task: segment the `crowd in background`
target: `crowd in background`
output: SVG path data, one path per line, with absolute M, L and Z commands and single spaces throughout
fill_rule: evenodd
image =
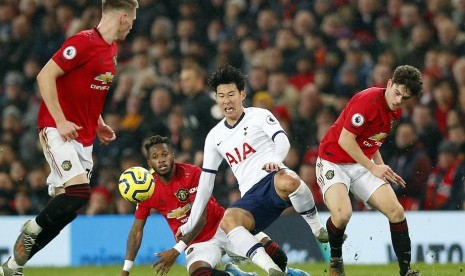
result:
M 315 176 L 315 165 L 319 140 L 337 117 L 350 97 L 359 91 L 371 86 L 384 87 L 398 64 L 410 64 L 422 70 L 424 80 L 423 95 L 410 101 L 404 109 L 403 117 L 381 149 L 385 162 L 407 181 L 407 189 L 393 186 L 405 210 L 464 210 L 465 148 L 465 0 L 200 0 L 139 0 L 137 19 L 126 42 L 119 44 L 118 72 L 109 93 L 103 117 L 116 133 L 117 140 L 106 147 L 95 144 L 94 168 L 91 181 L 92 197 L 83 214 L 131 214 L 135 206 L 120 197 L 117 189 L 119 174 L 128 167 L 147 164 L 142 147 L 144 139 L 155 134 L 167 136 L 173 141 L 177 161 L 201 165 L 204 140 L 210 128 L 221 119 L 221 113 L 214 101 L 214 94 L 204 83 L 209 74 L 224 64 L 232 64 L 248 74 L 246 106 L 266 107 L 275 114 L 289 136 L 292 146 L 285 163 L 299 174 L 311 189 L 320 210 L 326 210 Z M 100 2 L 93 0 L 0 0 L 0 215 L 32 215 L 42 209 L 49 199 L 46 182 L 49 169 L 44 159 L 37 132 L 37 112 L 41 99 L 35 79 L 41 68 L 59 48 L 66 38 L 82 30 L 95 27 L 100 18 Z M 214 194 L 222 205 L 226 206 L 239 197 L 236 180 L 225 163 L 216 180 Z M 354 210 L 366 210 L 365 205 L 354 198 Z

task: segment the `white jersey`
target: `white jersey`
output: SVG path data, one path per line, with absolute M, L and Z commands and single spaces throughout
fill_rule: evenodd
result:
M 276 156 L 275 151 L 276 144 L 272 141 L 278 133 L 285 133 L 279 122 L 271 112 L 265 109 L 252 107 L 245 108 L 242 116 L 234 126 L 228 125 L 225 119 L 219 122 L 209 133 L 206 139 L 205 143 L 203 167 L 204 170 L 216 171 L 224 158 L 228 163 L 238 181 L 240 191 L 242 196 L 256 183 L 268 174 L 262 167 L 267 163 L 273 162 L 284 166 L 280 157 Z

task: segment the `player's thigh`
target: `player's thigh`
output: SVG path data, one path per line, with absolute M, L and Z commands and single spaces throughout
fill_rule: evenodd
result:
M 255 221 L 253 216 L 251 212 L 245 209 L 239 208 L 227 208 L 224 214 L 221 224 L 221 228 L 227 233 L 233 229 L 238 226 L 242 226 L 250 231 L 255 228 Z
M 378 210 L 386 216 L 392 222 L 398 222 L 404 220 L 404 211 L 402 206 L 399 202 L 395 193 L 390 184 L 383 184 L 372 194 L 368 201 L 369 204 L 374 208 Z
M 193 244 L 187 248 L 186 253 L 186 265 L 189 272 L 194 271 L 191 270 L 199 267 L 191 267 L 194 263 L 198 263 L 203 262 L 209 264 L 210 267 L 214 268 L 220 263 L 222 255 L 222 251 L 219 243 L 215 239 L 211 239 L 211 240 L 203 242 Z
M 329 199 L 331 200 L 333 197 L 340 198 L 349 198 L 348 194 L 350 187 L 351 180 L 344 169 L 340 165 L 318 158 L 316 165 L 316 172 L 317 182 L 321 189 L 325 202 Z
M 373 194 L 377 192 L 379 188 L 385 184 L 385 181 L 379 178 L 374 175 L 369 171 L 361 166 L 359 165 L 358 170 L 354 170 L 353 174 L 354 180 L 351 186 L 351 192 L 357 197 L 365 203 L 370 205 L 366 207 L 374 207 L 369 201 Z
M 68 182 L 76 182 L 73 180 L 82 181 L 79 183 L 88 183 L 88 171 L 90 173 L 92 166 L 92 158 L 91 149 L 82 147 L 82 145 L 74 141 L 72 142 L 63 142 L 56 128 L 44 128 L 39 134 L 40 141 L 43 149 L 44 155 L 50 167 L 51 171 L 47 179 L 47 184 L 49 184 L 49 192 L 52 196 L 55 192 L 55 188 L 64 186 Z

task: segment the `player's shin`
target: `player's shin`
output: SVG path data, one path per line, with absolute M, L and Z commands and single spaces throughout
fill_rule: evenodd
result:
M 400 271 L 400 275 L 405 275 L 410 268 L 411 256 L 411 241 L 409 236 L 408 225 L 405 218 L 403 221 L 395 223 L 390 223 L 391 238 L 394 251 L 397 257 L 399 265 Z
M 38 235 L 35 243 L 32 248 L 29 258 L 30 259 L 39 251 L 43 248 L 55 238 L 61 231 L 67 225 L 77 217 L 77 213 L 75 211 L 75 213 L 64 216 L 59 220 L 51 227 L 42 230 Z
M 250 232 L 242 226 L 238 226 L 230 231 L 227 235 L 232 244 L 234 244 L 240 255 L 248 257 L 250 259 L 257 265 L 263 269 L 268 272 L 272 268 L 281 271 L 277 264 L 276 265 L 266 252 L 264 248 Z
M 331 217 L 329 217 L 326 223 L 326 225 L 328 232 L 328 236 L 330 247 L 330 252 L 331 258 L 341 258 L 342 256 L 342 246 L 344 239 L 345 226 L 342 230 L 338 228 L 332 223 Z
M 310 226 L 314 235 L 317 236 L 319 235 L 320 231 L 324 227 L 321 222 L 318 211 L 317 211 L 312 193 L 306 184 L 302 180 L 300 185 L 294 192 L 289 195 L 289 198 L 294 208 L 305 220 Z
M 46 207 L 37 215 L 36 220 L 37 224 L 43 228 L 47 228 L 58 222 L 62 217 L 67 216 L 74 214 L 83 206 L 88 202 L 90 195 L 90 188 L 89 184 L 81 184 L 70 186 L 65 188 L 65 193 L 58 195 L 49 201 Z

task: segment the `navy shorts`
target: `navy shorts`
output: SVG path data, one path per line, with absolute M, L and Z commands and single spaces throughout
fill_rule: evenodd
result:
M 256 234 L 264 230 L 278 218 L 284 210 L 292 205 L 291 203 L 280 198 L 274 187 L 274 177 L 277 172 L 272 172 L 263 178 L 258 182 L 241 198 L 229 206 L 229 208 L 240 208 L 249 211 L 252 215 L 255 221 L 255 229 L 250 233 Z

